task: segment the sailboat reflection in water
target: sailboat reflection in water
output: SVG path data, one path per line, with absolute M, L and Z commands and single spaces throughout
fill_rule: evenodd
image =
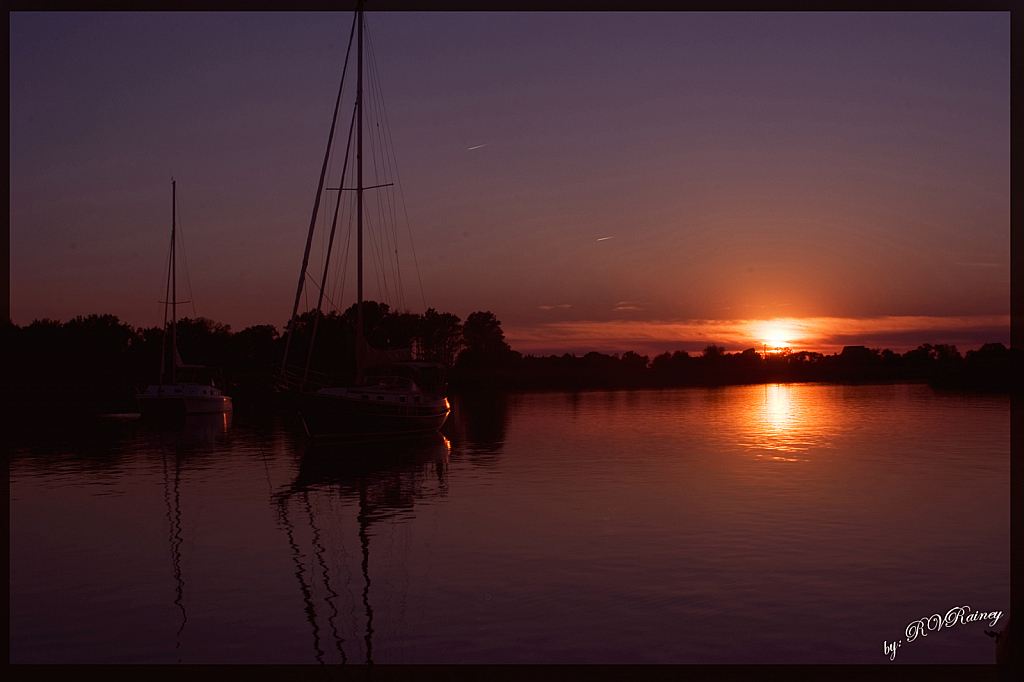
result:
M 434 362 L 415 362 L 410 348 L 374 349 L 366 339 L 364 320 L 363 277 L 364 225 L 377 228 L 378 234 L 369 233 L 373 254 L 378 264 L 378 287 L 383 283 L 383 295 L 387 298 L 389 276 L 398 302 L 402 306 L 401 276 L 397 261 L 398 232 L 393 221 L 405 211 L 396 204 L 394 158 L 388 125 L 376 80 L 370 68 L 369 101 L 364 100 L 364 20 L 361 3 L 354 22 L 311 219 L 279 378 L 281 390 L 291 397 L 298 408 L 307 432 L 313 437 L 371 437 L 406 436 L 439 430 L 449 415 L 450 407 L 445 394 L 444 367 Z M 346 385 L 345 372 L 318 372 L 310 369 L 325 297 L 332 302 L 326 292 L 344 284 L 344 275 L 330 282 L 328 275 L 339 215 L 354 213 L 357 239 L 357 307 L 354 385 Z M 334 150 L 334 139 L 354 36 L 358 36 L 354 108 L 338 186 L 325 188 L 337 192 L 330 232 L 325 249 L 318 297 L 305 365 L 289 365 L 300 304 L 306 280 L 309 257 L 326 178 Z M 363 138 L 364 118 L 376 117 L 369 128 L 371 161 L 376 184 L 365 186 L 363 175 Z M 364 193 L 373 190 L 374 213 L 364 208 Z M 384 259 L 394 257 L 395 262 L 385 265 Z M 354 192 L 355 206 L 347 203 Z M 371 50 L 368 61 L 373 66 Z
M 320 663 L 373 663 L 373 635 L 384 628 L 375 622 L 372 596 L 386 605 L 382 614 L 378 608 L 378 619 L 392 626 L 403 611 L 388 608 L 388 582 L 381 580 L 382 572 L 406 569 L 402 563 L 391 560 L 371 564 L 371 540 L 375 535 L 373 525 L 382 523 L 392 531 L 399 523 L 413 519 L 415 503 L 447 495 L 450 442 L 438 432 L 414 438 L 349 445 L 314 443 L 304 455 L 295 481 L 274 497 L 280 523 L 287 536 L 306 616 L 311 628 L 314 658 Z M 362 580 L 353 580 L 352 557 L 345 548 L 345 537 L 351 542 L 353 531 L 360 547 L 359 564 Z M 361 592 L 359 606 L 353 590 Z
M 174 466 L 173 489 L 168 470 L 166 449 L 162 449 L 161 453 L 163 466 L 165 503 L 167 507 L 167 518 L 169 525 L 169 537 L 172 562 L 172 572 L 176 584 L 174 604 L 181 611 L 181 623 L 176 633 L 176 640 L 175 649 L 178 656 L 178 663 L 182 663 L 181 650 L 181 637 L 187 623 L 187 615 L 184 603 L 184 594 L 185 583 L 182 572 L 182 555 L 181 548 L 183 540 L 181 517 L 180 490 L 181 471 L 180 460 L 180 453 L 174 452 Z

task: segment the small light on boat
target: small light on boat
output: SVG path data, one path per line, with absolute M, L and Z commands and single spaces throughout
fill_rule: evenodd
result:
M 446 409 L 450 409 L 450 404 L 447 398 L 445 398 L 445 403 Z

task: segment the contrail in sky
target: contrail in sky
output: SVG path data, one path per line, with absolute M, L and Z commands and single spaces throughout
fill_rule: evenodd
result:
M 471 147 L 467 150 L 472 150 L 477 149 L 488 145 L 484 144 L 481 144 L 483 145 L 479 145 L 472 147 Z
M 602 241 L 614 238 L 612 237 L 604 237 L 602 238 L 598 238 L 597 241 Z

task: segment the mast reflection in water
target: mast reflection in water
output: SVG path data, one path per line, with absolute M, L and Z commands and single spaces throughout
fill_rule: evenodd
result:
M 315 659 L 320 663 L 347 663 L 350 659 L 346 646 L 353 652 L 355 662 L 373 663 L 374 616 L 371 595 L 371 539 L 374 535 L 374 524 L 413 519 L 416 502 L 447 495 L 447 471 L 450 449 L 450 442 L 438 432 L 411 439 L 343 444 L 316 443 L 310 446 L 302 458 L 297 477 L 291 485 L 274 496 L 281 525 L 286 534 L 295 565 L 295 574 L 310 626 Z M 353 516 L 358 527 L 359 563 L 362 582 L 361 597 L 365 618 L 362 641 L 364 650 L 358 651 L 356 637 L 346 638 L 339 630 L 344 615 L 339 609 L 352 613 L 352 563 L 354 559 L 345 548 L 346 524 Z M 342 579 L 349 599 L 345 600 L 335 589 Z M 299 538 L 299 523 L 305 523 L 309 529 L 304 538 Z M 324 639 L 329 636 L 335 652 L 325 649 Z M 322 621 L 325 617 L 329 633 L 323 633 Z M 352 623 L 352 631 L 358 632 L 360 624 Z M 303 521 L 293 520 L 297 511 Z
M 181 625 L 177 632 L 176 650 L 180 653 L 177 661 L 181 663 L 180 652 L 181 643 L 180 638 L 187 622 L 187 615 L 183 602 L 184 582 L 181 569 L 181 546 L 182 542 L 181 527 L 180 494 L 179 488 L 180 478 L 179 458 L 175 452 L 174 463 L 173 487 L 168 473 L 166 451 L 163 456 L 165 483 L 165 497 L 167 504 L 167 516 L 169 527 L 169 537 L 171 553 L 172 570 L 176 584 L 176 596 L 174 603 L 180 608 L 182 618 Z
M 156 427 L 148 432 L 150 443 L 160 453 L 164 478 L 164 495 L 166 504 L 172 574 L 175 582 L 175 596 L 174 603 L 181 612 L 181 623 L 176 633 L 175 650 L 181 663 L 181 639 L 188 620 L 184 597 L 185 583 L 182 566 L 182 548 L 183 542 L 181 489 L 182 477 L 182 460 L 195 451 L 204 449 L 225 436 L 233 420 L 232 412 L 207 414 L 148 416 L 146 424 Z
M 991 663 L 995 656 L 988 623 L 967 623 L 906 642 L 890 662 L 881 644 L 899 640 L 910 622 L 965 604 L 978 611 L 1009 611 L 1009 397 L 941 392 L 920 384 L 851 386 L 804 384 L 615 392 L 456 395 L 450 420 L 436 439 L 377 444 L 310 445 L 286 415 L 234 413 L 234 421 L 188 420 L 179 426 L 114 419 L 55 427 L 10 444 L 10 659 L 12 663 L 872 663 Z

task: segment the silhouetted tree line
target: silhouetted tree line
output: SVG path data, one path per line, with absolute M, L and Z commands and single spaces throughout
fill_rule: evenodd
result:
M 763 355 L 752 348 L 729 354 L 719 345 L 709 345 L 697 356 L 680 350 L 650 358 L 633 352 L 611 355 L 593 352 L 582 355 L 523 356 L 507 345 L 498 319 L 490 312 L 474 312 L 463 322 L 458 316 L 430 309 L 421 315 L 391 311 L 388 305 L 364 301 L 364 327 L 368 343 L 380 349 L 411 348 L 416 359 L 439 362 L 449 367 L 448 380 L 452 389 L 560 389 L 660 387 L 748 383 L 824 381 L 831 382 L 926 381 L 939 388 L 1019 392 L 1024 374 L 1024 351 L 993 342 L 963 355 L 953 346 L 924 344 L 903 354 L 851 345 L 832 355 L 805 351 Z M 89 315 L 62 323 L 44 318 L 21 328 L 8 320 L 0 325 L 0 337 L 5 353 L 3 384 L 9 412 L 57 410 L 60 414 L 135 410 L 134 393 L 158 380 L 163 334 L 161 327 L 133 328 L 112 315 Z M 229 326 L 202 317 L 177 321 L 178 350 L 184 362 L 222 368 L 230 392 L 242 401 L 272 396 L 284 349 L 285 335 L 271 325 L 257 325 L 232 333 Z M 355 378 L 355 304 L 343 313 L 330 312 L 318 320 L 312 311 L 297 317 L 288 363 L 302 368 L 309 358 L 311 367 L 340 385 Z M 311 359 L 308 352 L 315 325 L 317 339 Z
M 847 346 L 839 353 L 828 355 L 809 351 L 763 354 L 752 348 L 729 354 L 720 345 L 709 345 L 697 356 L 683 351 L 667 352 L 650 359 L 632 352 L 616 356 L 592 352 L 580 357 L 570 355 L 539 357 L 527 356 L 508 374 L 493 377 L 495 385 L 504 384 L 517 388 L 621 388 L 695 386 L 779 382 L 855 382 L 926 381 L 938 388 L 1008 392 L 1019 391 L 1024 383 L 1024 352 L 1017 348 L 1009 349 L 1000 343 L 991 343 L 961 355 L 955 346 L 924 344 L 901 355 L 889 350 L 870 349 L 863 346 Z
M 134 328 L 112 315 L 91 315 L 64 322 L 42 319 L 21 328 L 8 320 L 0 324 L 0 340 L 6 355 L 2 378 L 8 412 L 29 413 L 58 410 L 60 414 L 135 411 L 134 394 L 159 380 L 162 349 L 167 367 L 174 361 L 162 327 Z M 368 343 L 379 349 L 410 348 L 417 359 L 441 363 L 451 368 L 451 376 L 474 373 L 474 368 L 492 364 L 502 367 L 505 356 L 520 357 L 505 344 L 498 319 L 490 312 L 472 313 L 464 323 L 457 315 L 429 309 L 422 315 L 392 311 L 388 305 L 366 300 L 363 307 L 364 330 Z M 202 317 L 179 319 L 176 324 L 177 349 L 185 364 L 222 368 L 229 392 L 241 400 L 265 398 L 273 394 L 283 356 L 288 325 L 282 334 L 272 325 L 256 325 L 232 334 L 229 326 Z M 319 317 L 311 311 L 297 317 L 287 364 L 303 369 L 308 361 L 312 370 L 327 375 L 330 381 L 341 385 L 355 378 L 355 344 L 357 311 L 355 304 L 343 313 L 331 312 Z M 317 338 L 310 358 L 314 326 Z

